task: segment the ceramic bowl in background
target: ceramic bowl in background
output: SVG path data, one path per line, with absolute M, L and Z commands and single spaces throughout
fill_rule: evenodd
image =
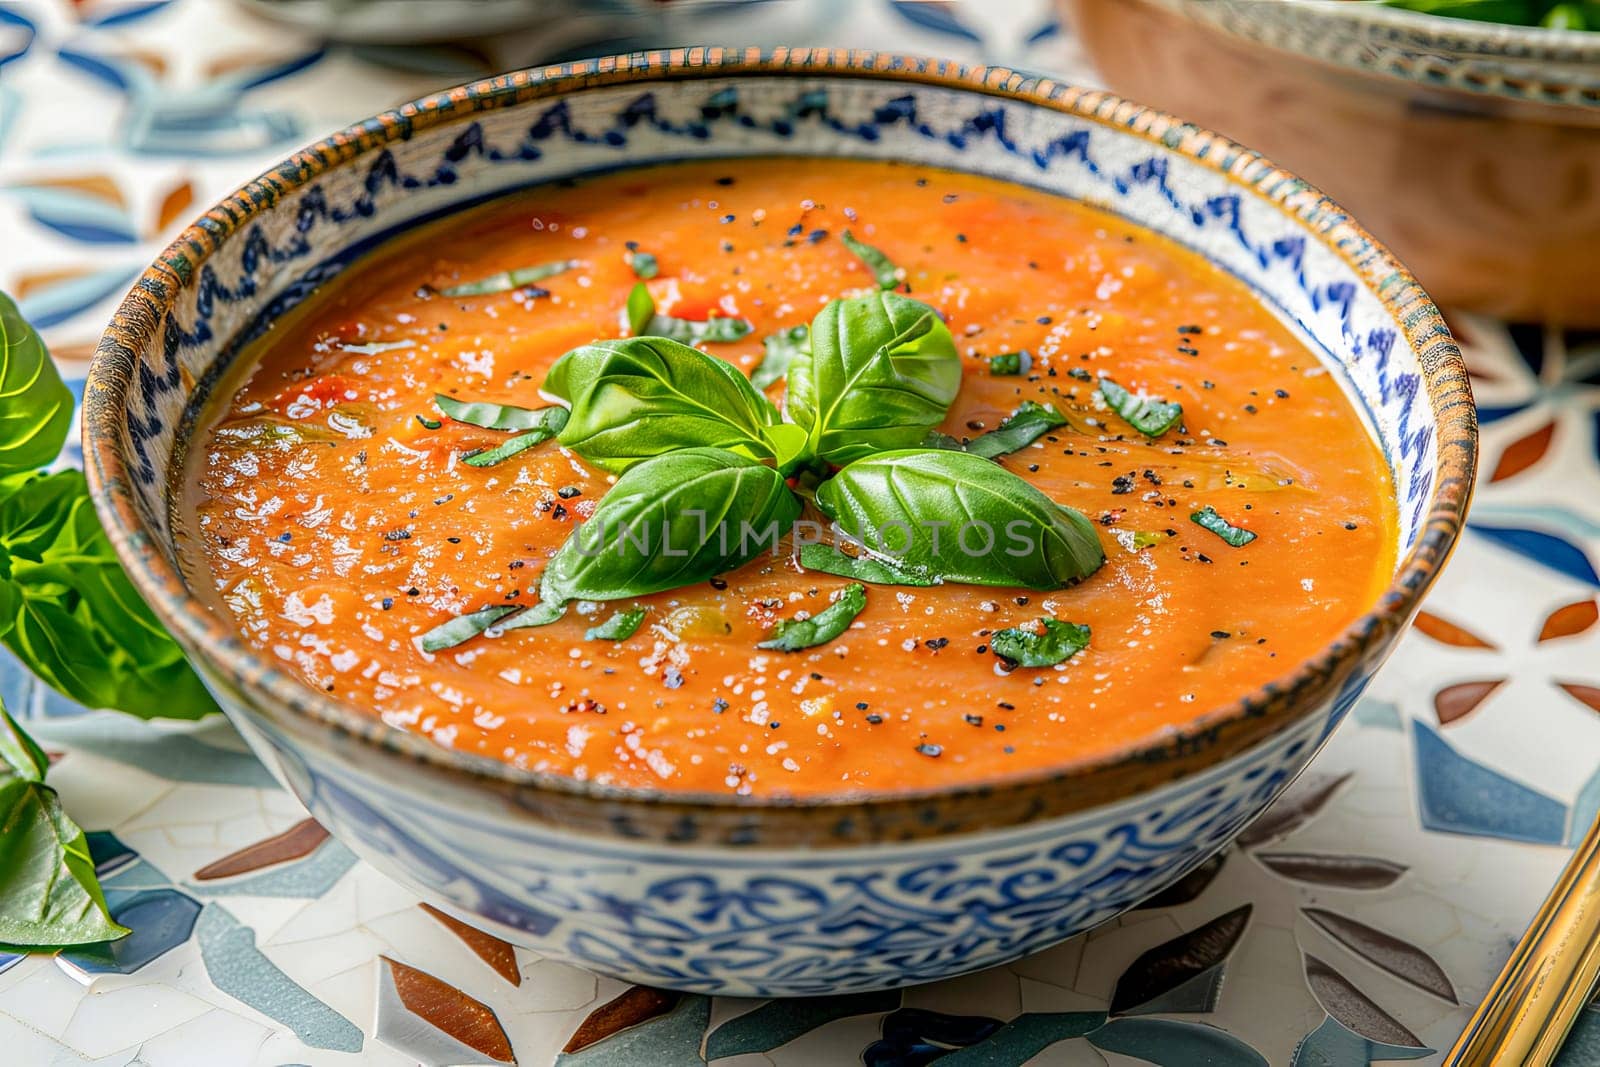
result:
M 1116 91 L 1170 109 L 1254 147 L 1317 184 L 1348 207 L 1404 261 L 1439 302 L 1517 320 L 1547 320 L 1572 327 L 1600 324 L 1600 33 L 1545 30 L 1430 16 L 1354 0 L 1063 0 L 1068 18 L 1106 83 Z
M 1308 763 L 1388 652 L 1456 540 L 1471 487 L 1476 429 L 1465 369 L 1438 313 L 1406 272 L 1337 207 L 1301 182 L 1233 143 L 1115 97 L 1013 73 L 867 52 L 695 49 L 609 58 L 495 78 L 397 108 L 308 148 L 223 201 L 187 230 L 139 280 L 103 337 L 85 392 L 85 461 L 104 523 L 136 584 L 181 643 L 251 746 L 335 836 L 390 875 L 480 926 L 540 952 L 633 982 L 734 995 L 822 994 L 912 984 L 1001 963 L 1083 931 L 1171 884 L 1224 846 Z M 282 665 L 257 655 L 185 580 L 170 518 L 170 487 L 198 407 L 249 339 L 389 233 L 528 183 L 664 160 L 778 155 L 905 160 L 1021 182 L 1114 211 L 1181 242 L 1241 279 L 1301 330 L 1369 414 L 1400 491 L 1400 559 L 1392 587 L 1319 655 L 1236 703 L 1108 756 L 1022 777 L 933 790 L 806 801 L 607 788 L 451 751 L 303 686 Z

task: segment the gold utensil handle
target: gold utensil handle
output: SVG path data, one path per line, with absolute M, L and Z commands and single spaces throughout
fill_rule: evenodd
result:
M 1443 1062 L 1450 1067 L 1490 1067 L 1496 1065 L 1543 1067 L 1551 1062 L 1600 975 L 1600 822 L 1598 818 L 1579 845 L 1493 985 Z

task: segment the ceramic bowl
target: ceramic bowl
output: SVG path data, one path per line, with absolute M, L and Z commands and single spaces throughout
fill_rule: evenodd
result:
M 1001 963 L 1083 931 L 1169 885 L 1222 847 L 1287 785 L 1343 717 L 1414 611 L 1458 534 L 1474 471 L 1475 421 L 1464 367 L 1440 317 L 1408 273 L 1329 200 L 1254 154 L 1204 131 L 1117 98 L 1003 70 L 861 52 L 694 49 L 602 59 L 481 81 L 380 115 L 301 152 L 215 206 L 142 275 L 101 342 L 85 397 L 85 456 L 100 513 L 135 583 L 185 647 L 248 743 L 335 836 L 382 870 L 472 922 L 536 951 L 634 982 L 733 995 L 815 994 L 900 986 Z M 1112 755 L 1021 777 L 923 792 L 802 802 L 599 787 L 450 751 L 311 690 L 253 651 L 186 586 L 173 540 L 168 484 L 199 404 L 248 340 L 389 233 L 518 186 L 591 171 L 677 159 L 778 155 L 909 160 L 1021 182 L 1122 214 L 1191 247 L 1240 278 L 1302 331 L 1369 414 L 1399 486 L 1401 562 L 1389 591 L 1320 654 L 1242 700 Z
M 1108 86 L 1159 106 L 1181 108 L 1185 115 L 1258 148 L 1325 189 L 1352 210 L 1408 264 L 1439 302 L 1518 320 L 1548 320 L 1571 326 L 1600 326 L 1600 50 L 1600 33 L 1546 30 L 1444 18 L 1345 0 L 1062 0 L 1071 23 Z

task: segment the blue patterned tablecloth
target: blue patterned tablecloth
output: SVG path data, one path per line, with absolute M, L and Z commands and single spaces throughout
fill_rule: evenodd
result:
M 1600 338 L 1454 316 L 1473 369 L 1484 424 L 1483 477 L 1469 533 L 1416 628 L 1310 772 L 1235 846 L 1150 904 L 1087 935 L 1005 968 L 901 992 L 769 1003 L 633 989 L 513 947 L 432 912 L 333 842 L 245 751 L 226 723 L 150 724 L 76 708 L 36 684 L 10 659 L 0 662 L 0 693 L 58 759 L 50 778 L 90 837 L 112 910 L 135 934 L 105 950 L 0 959 L 0 1061 L 23 1064 L 541 1064 L 892 1065 L 1208 1063 L 1314 1066 L 1438 1060 L 1487 986 L 1600 803 Z M 555 54 L 694 41 L 860 45 L 989 60 L 1086 78 L 1070 35 L 1043 4 L 891 0 L 662 5 L 613 0 L 481 43 L 330 45 L 220 0 L 28 0 L 0 5 L 0 284 L 43 329 L 67 377 L 81 386 L 88 353 L 111 308 L 152 253 L 204 205 L 310 138 L 424 91 Z M 1588 1010 L 1564 1057 L 1570 1064 L 1600 1063 L 1600 1011 Z

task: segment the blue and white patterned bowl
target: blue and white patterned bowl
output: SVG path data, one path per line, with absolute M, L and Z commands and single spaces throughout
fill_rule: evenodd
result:
M 728 995 L 831 994 L 921 982 L 1007 961 L 1082 931 L 1166 887 L 1222 847 L 1306 765 L 1390 649 L 1456 540 L 1472 482 L 1476 429 L 1465 369 L 1438 313 L 1404 270 L 1327 199 L 1253 154 L 1211 134 L 1115 98 L 1013 73 L 870 53 L 696 49 L 606 59 L 500 77 L 398 108 L 305 150 L 210 210 L 141 277 L 101 342 L 85 398 L 85 458 L 101 514 L 132 577 L 191 655 L 241 733 L 326 827 L 363 857 L 468 919 L 541 952 L 636 982 Z M 674 159 L 777 155 L 905 159 L 1017 181 L 1116 211 L 1197 250 L 1242 279 L 1302 330 L 1369 413 L 1401 491 L 1399 573 L 1378 604 L 1320 654 L 1243 700 L 1110 756 L 1020 777 L 922 792 L 804 802 L 617 789 L 530 772 L 444 749 L 313 691 L 253 652 L 185 586 L 173 539 L 168 486 L 199 403 L 246 341 L 389 232 L 513 188 L 588 171 Z

